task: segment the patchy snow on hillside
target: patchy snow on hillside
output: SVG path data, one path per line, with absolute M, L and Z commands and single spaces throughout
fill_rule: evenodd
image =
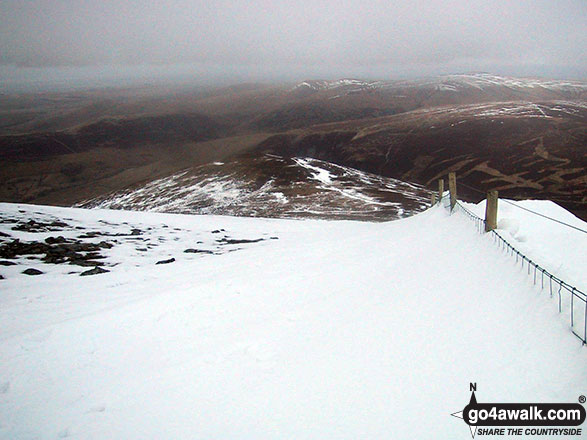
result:
M 531 89 L 535 91 L 542 89 L 555 92 L 580 93 L 587 91 L 587 83 L 580 81 L 557 80 L 534 78 L 521 78 L 501 76 L 484 73 L 458 74 L 408 80 L 371 81 L 356 79 L 322 80 L 314 80 L 304 81 L 296 85 L 292 90 L 309 89 L 314 91 L 340 89 L 353 87 L 353 91 L 376 89 L 399 89 L 427 87 L 441 92 L 458 93 L 468 89 L 483 90 L 493 88 L 506 88 L 514 90 L 524 90 Z
M 430 117 L 450 115 L 456 118 L 485 119 L 489 117 L 499 119 L 521 118 L 542 119 L 549 119 L 565 117 L 569 115 L 579 118 L 585 118 L 586 103 L 579 101 L 575 102 L 561 101 L 553 101 L 542 103 L 536 103 L 521 101 L 510 101 L 506 102 L 495 102 L 454 106 L 443 106 L 432 108 L 418 109 L 411 112 L 406 112 L 407 115 L 418 115 L 425 114 Z M 453 126 L 467 122 L 467 120 L 462 120 L 450 125 Z
M 103 251 L 105 274 L 81 277 L 73 265 L 44 263 L 36 254 L 16 257 L 17 266 L 0 266 L 0 377 L 0 439 L 61 438 L 98 439 L 192 438 L 237 439 L 344 439 L 471 438 L 467 425 L 452 416 L 469 402 L 469 382 L 477 382 L 477 399 L 482 402 L 575 402 L 587 383 L 587 351 L 569 331 L 567 317 L 559 314 L 554 300 L 531 284 L 486 235 L 479 235 L 466 216 L 437 207 L 403 220 L 384 223 L 248 218 L 60 208 L 0 203 L 0 243 L 60 241 L 55 238 L 109 241 L 114 246 Z M 559 235 L 557 241 L 545 240 L 533 217 L 520 217 L 517 232 L 506 209 L 500 209 L 502 227 L 536 252 L 564 262 L 568 274 L 585 269 L 569 242 L 575 235 Z M 30 277 L 21 273 L 26 266 L 40 269 L 44 274 Z
M 313 176 L 311 178 L 316 180 L 326 185 L 330 185 L 333 179 L 329 171 L 323 168 L 317 166 L 311 165 L 311 159 L 295 158 L 294 157 L 294 161 L 299 165 L 311 171 Z
M 395 219 L 422 211 L 429 205 L 430 191 L 421 186 L 373 174 L 311 158 L 287 158 L 274 155 L 265 155 L 259 158 L 248 160 L 244 159 L 225 163 L 221 166 L 213 164 L 201 166 L 147 183 L 142 186 L 113 193 L 82 203 L 83 207 L 91 207 L 178 213 L 239 215 L 267 217 L 307 217 L 379 220 Z

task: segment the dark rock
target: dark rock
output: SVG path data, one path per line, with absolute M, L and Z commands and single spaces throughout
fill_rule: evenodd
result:
M 0 275 L 0 280 L 6 279 L 4 277 L 4 276 Z
M 140 229 L 134 228 L 131 231 L 131 235 L 139 235 L 143 232 Z
M 146 248 L 137 248 L 136 250 L 141 252 L 145 252 L 149 250 Z
M 64 243 L 67 241 L 63 236 L 60 236 L 56 237 L 48 237 L 45 239 L 45 243 L 50 244 Z
M 78 238 L 82 239 L 89 238 L 94 238 L 98 236 L 105 235 L 100 232 L 92 231 L 90 231 L 79 236 Z
M 82 257 L 85 259 L 103 259 L 107 257 L 103 256 L 97 252 L 88 252 Z
M 114 245 L 110 243 L 105 241 L 101 241 L 98 245 L 100 248 L 109 249 L 113 247 Z
M 1 260 L 0 262 L 0 266 L 12 266 L 17 264 L 17 263 L 10 261 L 5 260 Z
M 67 224 L 59 221 L 54 221 L 50 223 L 45 223 L 36 221 L 31 219 L 27 222 L 17 224 L 17 225 L 12 228 L 14 230 L 32 232 L 36 232 L 55 231 L 60 230 L 68 226 Z
M 280 239 L 278 237 L 274 236 L 270 237 L 271 240 L 275 240 Z
M 66 261 L 65 257 L 61 256 L 53 255 L 47 255 L 42 259 L 45 263 L 56 264 L 60 264 L 65 262 Z
M 9 259 L 14 258 L 19 255 L 23 255 L 40 254 L 46 252 L 46 250 L 50 248 L 47 244 L 43 243 L 36 242 L 28 243 L 22 243 L 17 239 L 11 242 L 1 245 L 0 246 L 0 258 L 7 258 Z
M 63 247 L 59 246 L 54 246 L 47 250 L 47 255 L 65 255 L 71 252 L 73 252 Z
M 68 226 L 69 225 L 65 223 L 60 221 L 52 221 L 54 222 L 47 224 L 50 226 L 56 227 L 63 228 Z
M 11 237 L 9 234 L 5 233 L 0 231 L 0 237 Z
M 99 274 L 111 272 L 107 270 L 97 266 L 93 268 L 93 269 L 85 271 L 81 273 L 80 272 L 80 276 L 86 276 Z
M 38 254 L 44 253 L 47 251 L 47 247 L 45 246 L 41 243 L 36 243 L 38 244 L 34 244 L 30 249 L 31 252 L 29 253 Z
M 87 243 L 78 242 L 74 243 L 69 243 L 61 244 L 60 246 L 64 249 L 68 250 L 69 251 L 80 252 L 87 251 L 85 252 L 96 251 L 100 251 L 101 248 L 96 244 L 92 243 Z
M 213 254 L 213 252 L 209 250 L 202 250 L 190 248 L 189 248 L 185 250 L 184 249 L 184 253 L 200 253 L 209 254 Z
M 219 240 L 216 241 L 223 244 L 239 244 L 254 243 L 259 242 L 264 240 L 263 238 L 248 240 L 250 239 L 231 239 L 223 238 Z
M 157 265 L 162 264 L 168 264 L 174 262 L 175 262 L 175 258 L 169 258 L 171 259 L 157 261 L 156 263 Z
M 41 271 L 33 268 L 30 268 L 25 270 L 21 273 L 32 276 L 37 275 L 39 275 L 45 273 Z
M 103 264 L 105 263 L 98 261 L 88 260 L 81 258 L 73 258 L 75 259 L 71 259 L 67 262 L 71 265 L 76 265 L 84 267 L 99 266 L 105 265 Z
M 219 230 L 214 230 L 210 233 L 216 234 L 222 232 Z

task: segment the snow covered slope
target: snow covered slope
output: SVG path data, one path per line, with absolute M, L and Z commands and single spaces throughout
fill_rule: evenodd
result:
M 53 243 L 59 234 L 66 240 L 114 244 L 102 252 L 108 273 L 80 277 L 75 265 L 51 264 L 18 256 L 18 266 L 0 266 L 0 359 L 0 439 L 59 438 L 100 439 L 190 438 L 221 439 L 414 439 L 470 439 L 467 425 L 449 414 L 462 410 L 469 398 L 469 382 L 477 382 L 479 401 L 518 402 L 575 402 L 587 384 L 587 351 L 570 332 L 551 297 L 532 287 L 526 276 L 462 215 L 450 216 L 441 206 L 400 221 L 382 223 L 199 216 L 0 204 L 2 244 L 15 239 Z M 20 273 L 24 267 L 41 269 L 45 274 L 30 277 Z M 528 246 L 533 227 L 526 228 Z M 155 264 L 173 258 L 174 262 Z
M 543 267 L 547 269 L 583 292 L 587 292 L 587 278 L 584 273 L 587 266 L 587 234 L 579 232 L 571 228 L 555 223 L 545 217 L 553 218 L 580 229 L 587 230 L 585 222 L 551 201 L 543 200 L 530 200 L 516 201 L 500 199 L 498 203 L 498 230 L 503 237 L 521 252 Z M 464 203 L 470 210 L 483 219 L 485 211 L 485 200 L 476 205 Z
M 321 218 L 387 220 L 405 217 L 424 210 L 430 203 L 430 191 L 422 186 L 373 174 L 311 158 L 291 158 L 265 154 L 252 157 L 238 157 L 228 162 L 218 162 L 188 169 L 168 177 L 155 180 L 137 188 L 130 188 L 81 203 L 82 207 L 153 211 L 157 212 L 297 218 Z

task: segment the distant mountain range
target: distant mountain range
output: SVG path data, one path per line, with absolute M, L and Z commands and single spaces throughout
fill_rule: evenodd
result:
M 460 182 L 480 190 L 496 189 L 511 198 L 541 198 L 553 200 L 585 218 L 587 214 L 587 82 L 510 78 L 477 73 L 409 81 L 309 80 L 293 85 L 244 84 L 232 87 L 197 89 L 136 89 L 4 95 L 0 103 L 0 201 L 73 204 L 95 199 L 106 203 L 106 195 L 114 196 L 110 206 L 126 207 L 119 196 L 143 189 L 182 173 L 184 185 L 198 186 L 212 192 L 208 179 L 229 180 L 247 195 L 236 209 L 211 198 L 190 205 L 190 209 L 247 215 L 308 215 L 322 200 L 343 198 L 334 203 L 337 217 L 344 217 L 344 205 L 353 219 L 362 208 L 379 217 L 399 215 L 390 205 L 349 204 L 347 188 L 365 192 L 378 203 L 391 203 L 389 198 L 371 193 L 377 185 L 395 185 L 407 213 L 417 209 L 429 195 L 420 185 L 435 188 L 437 178 L 456 170 Z M 347 175 L 348 183 L 333 179 L 343 192 L 326 188 L 301 163 L 317 165 L 335 176 Z M 290 187 L 299 184 L 312 193 L 304 209 Z M 476 200 L 482 196 L 463 187 L 462 195 Z M 289 201 L 286 205 L 268 193 L 281 193 Z M 396 180 L 410 182 L 410 190 L 395 184 Z M 267 194 L 254 193 L 271 181 Z M 226 163 L 223 167 L 209 165 L 214 161 Z M 307 171 L 292 174 L 293 168 Z

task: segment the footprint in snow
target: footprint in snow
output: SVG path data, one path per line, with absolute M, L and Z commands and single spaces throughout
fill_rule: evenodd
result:
M 249 357 L 254 361 L 257 366 L 263 370 L 269 370 L 274 366 L 275 362 L 275 355 L 274 351 L 269 348 L 266 344 L 255 342 L 251 343 L 240 344 L 242 350 L 245 355 Z
M 41 331 L 33 335 L 28 338 L 29 341 L 39 343 L 44 342 L 50 338 L 53 332 L 54 331 L 50 329 L 45 331 Z
M 9 392 L 10 386 L 10 382 L 5 382 L 1 384 L 0 385 L 0 394 L 6 394 Z

